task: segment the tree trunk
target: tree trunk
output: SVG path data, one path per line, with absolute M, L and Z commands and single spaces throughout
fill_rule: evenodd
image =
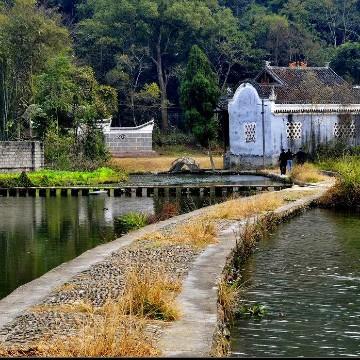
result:
M 209 156 L 211 165 L 213 171 L 215 170 L 215 166 L 213 158 L 212 153 L 210 142 L 209 143 L 208 148 L 209 152 Z
M 163 67 L 162 68 L 161 46 L 161 35 L 159 35 L 158 44 L 157 42 L 156 49 L 157 55 L 156 63 L 158 78 L 161 95 L 161 107 L 162 125 L 162 129 L 167 131 L 168 127 L 168 102 L 167 95 L 166 82 L 164 78 Z

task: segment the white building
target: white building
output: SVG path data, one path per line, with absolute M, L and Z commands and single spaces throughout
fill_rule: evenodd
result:
M 264 69 L 252 80 L 243 82 L 236 91 L 233 97 L 228 103 L 229 123 L 229 151 L 226 155 L 225 162 L 226 167 L 238 166 L 255 167 L 276 163 L 282 148 L 291 149 L 294 153 L 301 147 L 307 151 L 313 151 L 318 144 L 326 143 L 334 139 L 345 141 L 352 145 L 360 145 L 360 89 L 350 85 L 333 71 L 329 66 L 321 67 L 308 67 L 304 64 L 293 63 L 286 67 L 275 67 L 267 63 Z

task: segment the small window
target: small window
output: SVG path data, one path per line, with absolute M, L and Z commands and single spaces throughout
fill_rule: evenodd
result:
M 355 125 L 354 121 L 352 121 L 348 123 L 335 123 L 334 126 L 334 137 L 337 138 L 342 138 L 344 139 L 349 138 L 353 138 L 355 135 Z
M 300 122 L 287 122 L 286 125 L 287 138 L 293 140 L 297 139 L 301 139 L 302 129 L 302 123 Z
M 250 123 L 245 123 L 244 126 L 245 142 L 248 143 L 252 142 L 256 142 L 256 123 L 254 122 Z

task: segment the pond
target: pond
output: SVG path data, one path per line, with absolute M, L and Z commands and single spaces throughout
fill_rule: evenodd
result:
M 116 197 L 101 196 L 75 197 L 21 198 L 0 198 L 0 300 L 19 286 L 36 278 L 64 262 L 71 260 L 85 251 L 103 243 L 114 240 L 117 236 L 114 227 L 113 218 L 131 211 L 139 211 L 150 214 L 160 213 L 163 206 L 168 201 L 176 203 L 180 213 L 188 212 L 207 205 L 219 202 L 225 199 L 221 197 L 183 197 L 179 198 L 149 197 L 140 198 Z
M 130 175 L 128 183 L 126 185 L 182 185 L 220 185 L 242 185 L 246 186 L 251 185 L 281 185 L 280 181 L 275 181 L 267 177 L 255 175 L 235 175 L 223 174 L 219 175 L 205 174 L 157 174 L 159 175 L 151 174 L 141 174 L 139 175 Z
M 281 225 L 271 237 L 261 241 L 255 253 L 243 266 L 242 277 L 244 292 L 242 296 L 244 303 L 249 305 L 260 304 L 265 306 L 267 313 L 261 320 L 249 319 L 236 320 L 231 330 L 232 357 L 331 357 L 360 356 L 360 216 L 352 214 L 320 209 L 314 209 L 303 214 L 287 223 Z

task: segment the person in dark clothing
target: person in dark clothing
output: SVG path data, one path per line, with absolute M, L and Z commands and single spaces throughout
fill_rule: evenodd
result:
M 297 164 L 302 165 L 305 163 L 307 156 L 305 152 L 304 152 L 302 148 L 300 148 L 298 152 L 297 152 L 295 156 L 296 156 L 296 162 Z
M 281 175 L 285 175 L 286 173 L 287 160 L 287 156 L 284 149 L 282 149 L 279 158 L 280 169 Z
M 289 173 L 292 170 L 293 160 L 294 155 L 289 148 L 287 152 L 286 151 L 287 163 L 287 169 Z

